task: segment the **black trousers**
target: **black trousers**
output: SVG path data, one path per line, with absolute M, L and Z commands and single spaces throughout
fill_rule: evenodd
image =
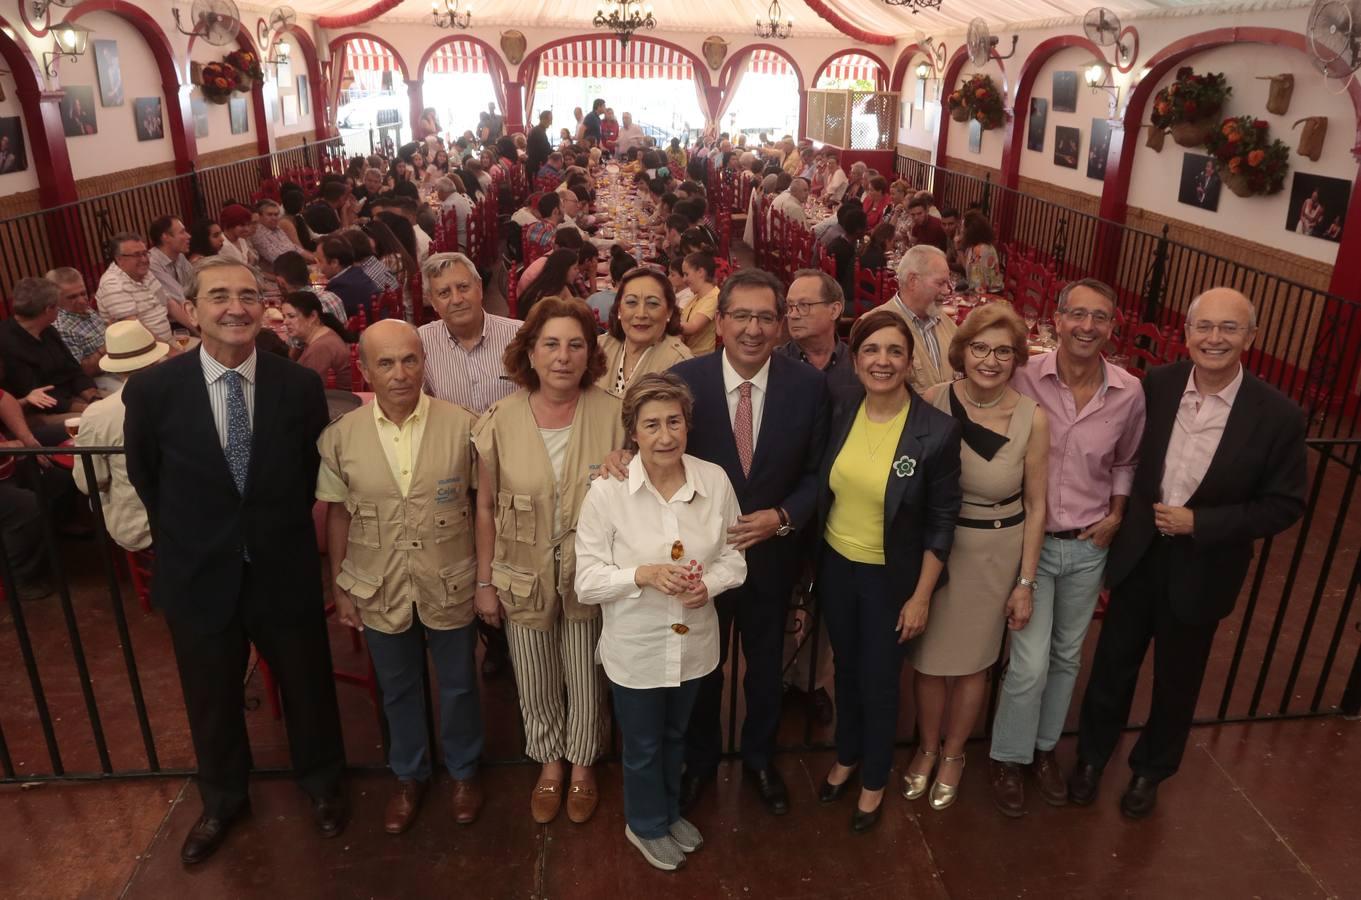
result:
M 1104 618 L 1080 715 L 1078 759 L 1102 769 L 1113 753 L 1129 715 L 1141 667 L 1151 640 L 1154 647 L 1154 681 L 1149 718 L 1127 760 L 1134 774 L 1162 781 L 1177 772 L 1186 746 L 1206 666 L 1218 623 L 1188 624 L 1172 612 L 1168 589 L 1172 539 L 1157 537 L 1131 575 L 1114 592 Z
M 295 779 L 314 800 L 337 795 L 345 762 L 324 611 L 320 604 L 298 621 L 279 621 L 263 602 L 252 599 L 254 578 L 269 576 L 246 564 L 236 614 L 225 630 L 205 635 L 182 617 L 168 621 L 198 765 L 197 780 L 206 816 L 228 817 L 247 803 L 247 781 L 252 762 L 244 714 L 244 684 L 250 644 L 254 644 L 279 683 Z
M 783 687 L 781 674 L 785 616 L 789 598 L 789 589 L 785 583 L 756 585 L 751 577 L 745 584 L 722 594 L 714 601 L 719 618 L 721 655 L 719 667 L 702 679 L 686 735 L 686 769 L 690 773 L 706 778 L 715 772 L 722 752 L 722 701 L 724 681 L 723 665 L 728 660 L 731 625 L 736 620 L 745 666 L 744 680 L 745 714 L 742 725 L 741 752 L 744 764 L 750 769 L 765 770 L 771 763 L 779 721 Z
M 39 578 L 46 569 L 45 555 L 42 551 L 43 537 L 39 502 L 36 494 L 17 483 L 17 477 L 0 481 L 0 529 L 3 533 L 4 553 L 16 583 L 21 584 Z

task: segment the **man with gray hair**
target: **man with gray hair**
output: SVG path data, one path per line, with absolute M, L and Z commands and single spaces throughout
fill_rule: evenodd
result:
M 51 425 L 51 417 L 65 413 L 82 411 L 89 402 L 98 399 L 99 392 L 92 378 L 84 372 L 53 326 L 58 314 L 57 305 L 60 292 L 56 285 L 47 279 L 29 277 L 17 282 L 12 291 L 12 316 L 0 322 L 0 355 L 4 371 L 0 386 L 20 400 L 26 414 Z M 52 436 L 61 433 L 58 427 Z
M 789 222 L 806 225 L 808 220 L 803 205 L 809 195 L 810 187 L 808 181 L 800 177 L 795 177 L 790 182 L 788 189 L 777 196 L 772 205 L 772 212 L 779 211 Z
M 452 212 L 455 222 L 457 245 L 462 251 L 468 249 L 468 223 L 474 211 L 474 205 L 466 193 L 461 190 L 453 177 L 445 176 L 436 180 L 434 184 L 446 225 Z
M 106 325 L 98 313 L 91 307 L 84 277 L 78 270 L 70 267 L 58 267 L 48 272 L 45 277 L 56 285 L 59 291 L 57 316 L 54 326 L 68 349 L 87 375 L 97 378 L 100 372 L 99 362 L 104 352 Z
M 936 384 L 952 381 L 955 373 L 949 361 L 948 350 L 957 328 L 953 319 L 941 313 L 938 303 L 950 292 L 952 278 L 945 254 L 934 246 L 920 244 L 909 249 L 900 260 L 897 270 L 898 292 L 885 306 L 904 318 L 912 330 L 916 349 L 913 355 L 909 384 L 919 395 Z
M 483 307 L 483 285 L 474 263 L 463 253 L 432 254 L 421 268 L 427 297 L 439 318 L 420 327 L 419 332 L 426 356 L 425 385 L 428 392 L 439 399 L 460 405 L 479 415 L 497 401 L 515 391 L 515 385 L 506 378 L 502 359 L 506 348 L 519 330 L 521 322 L 487 313 Z
M 112 261 L 101 277 L 96 293 L 97 308 L 106 323 L 129 319 L 138 319 L 160 341 L 171 343 L 173 338 L 168 311 L 168 300 L 160 283 L 150 272 L 150 254 L 146 244 L 140 235 L 124 232 L 114 236 L 108 244 Z

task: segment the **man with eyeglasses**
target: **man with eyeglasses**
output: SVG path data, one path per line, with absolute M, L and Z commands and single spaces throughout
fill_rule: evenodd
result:
M 1035 584 L 1033 614 L 1025 628 L 1011 633 L 1010 661 L 1002 686 L 992 735 L 991 776 L 995 806 L 1006 816 L 1025 815 L 1023 769 L 1030 767 L 1043 800 L 1058 807 L 1067 803 L 1067 786 L 1053 751 L 1065 722 L 1081 661 L 1082 647 L 1101 589 L 1108 549 L 1121 525 L 1131 489 L 1145 417 L 1145 397 L 1136 377 L 1106 361 L 1101 353 L 1112 336 L 1117 312 L 1115 291 L 1096 279 L 1083 279 L 1070 283 L 1059 295 L 1055 317 L 1059 349 L 1036 358 L 1014 373 L 1013 387 L 1034 399 L 1047 413 L 1050 431 L 1045 536 Z
M 912 330 L 916 348 L 908 381 L 912 389 L 920 395 L 936 384 L 953 381 L 955 374 L 948 357 L 948 350 L 957 329 L 954 319 L 941 313 L 938 303 L 951 292 L 952 278 L 944 251 L 930 245 L 918 244 L 904 253 L 897 269 L 898 292 L 885 306 L 904 318 Z
M 186 287 L 190 313 L 203 338 L 200 347 L 137 375 L 123 389 L 128 476 L 147 511 L 157 558 L 152 600 L 166 614 L 198 765 L 197 780 L 204 810 L 181 846 L 181 862 L 196 865 L 214 854 L 249 807 L 248 784 L 251 757 L 244 715 L 244 683 L 251 644 L 268 664 L 281 689 L 292 765 L 297 782 L 311 798 L 316 826 L 325 838 L 341 834 L 347 817 L 340 784 L 344 761 L 312 511 L 320 460 L 317 441 L 329 418 L 322 382 L 314 372 L 278 356 L 255 350 L 264 310 L 256 272 L 235 260 L 214 256 L 198 262 Z
M 112 260 L 100 279 L 96 292 L 96 307 L 106 323 L 137 318 L 157 340 L 174 345 L 165 292 L 159 281 L 150 271 L 150 253 L 141 236 L 130 232 L 123 232 L 114 236 L 108 245 Z
M 778 354 L 810 364 L 824 373 L 834 401 L 846 392 L 853 393 L 858 381 L 845 343 L 837 335 L 837 324 L 844 310 L 844 297 L 842 289 L 835 279 L 822 270 L 809 268 L 796 271 L 786 294 L 786 326 L 791 340 L 777 348 Z
M 1103 623 L 1081 712 L 1077 765 L 1069 781 L 1069 799 L 1083 806 L 1095 800 L 1101 775 L 1127 723 L 1140 668 L 1152 640 L 1155 676 L 1148 720 L 1128 758 L 1133 776 L 1119 804 L 1126 817 L 1143 818 L 1155 809 L 1158 784 L 1178 771 L 1219 620 L 1232 613 L 1252 558 L 1254 541 L 1284 531 L 1304 512 L 1306 484 L 1305 417 L 1298 404 L 1245 370 L 1240 360 L 1256 336 L 1255 312 L 1248 298 L 1229 288 L 1216 288 L 1193 300 L 1186 314 L 1188 360 L 1152 369 L 1143 382 L 1149 417 L 1125 521 L 1111 549 L 1107 569 L 1112 598 Z

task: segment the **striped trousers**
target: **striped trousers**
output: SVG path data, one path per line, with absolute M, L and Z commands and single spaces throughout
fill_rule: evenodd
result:
M 596 650 L 603 624 L 600 616 L 582 622 L 560 618 L 546 630 L 533 629 L 506 622 L 508 643 L 518 691 L 526 738 L 526 755 L 542 764 L 565 758 L 574 765 L 589 766 L 603 753 L 606 730 L 604 716 L 604 682 L 595 660 Z

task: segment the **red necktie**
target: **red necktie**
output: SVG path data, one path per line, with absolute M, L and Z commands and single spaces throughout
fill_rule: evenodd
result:
M 753 414 L 751 400 L 752 382 L 743 382 L 739 387 L 740 395 L 733 425 L 733 431 L 740 463 L 745 477 L 750 475 L 753 453 L 753 441 L 752 426 Z

